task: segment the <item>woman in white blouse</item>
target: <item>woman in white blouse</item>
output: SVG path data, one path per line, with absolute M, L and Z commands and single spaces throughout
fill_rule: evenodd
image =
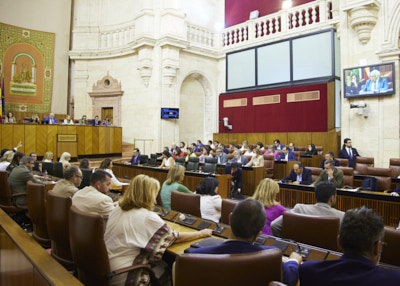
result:
M 110 174 L 111 176 L 111 184 L 117 186 L 129 185 L 127 183 L 123 183 L 118 180 L 113 173 L 112 169 L 113 165 L 112 160 L 108 158 L 107 158 L 103 160 L 98 169 L 103 170 Z
M 211 220 L 215 222 L 219 222 L 221 215 L 221 209 L 222 201 L 221 196 L 217 194 L 218 192 L 218 188 L 219 182 L 216 178 L 212 177 L 206 177 L 201 181 L 200 186 L 197 187 L 195 193 L 200 194 L 201 198 L 200 197 L 200 202 L 201 218 Z
M 264 165 L 264 159 L 262 154 L 261 153 L 260 149 L 256 148 L 254 150 L 255 156 L 253 156 L 249 162 L 244 166 L 247 167 L 263 167 Z
M 162 154 L 163 159 L 161 165 L 158 167 L 161 168 L 168 169 L 175 164 L 175 161 L 171 154 L 166 150 L 164 150 Z

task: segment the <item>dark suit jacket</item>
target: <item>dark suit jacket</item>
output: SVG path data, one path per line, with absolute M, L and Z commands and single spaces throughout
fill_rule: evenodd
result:
M 295 154 L 294 156 L 294 152 L 290 152 L 289 150 L 288 157 L 288 161 L 295 161 L 296 159 Z M 285 153 L 284 155 L 283 151 L 278 159 L 278 161 L 284 160 L 285 158 Z
M 282 148 L 285 147 L 285 144 L 280 144 L 280 150 L 284 149 Z M 274 150 L 278 150 L 276 146 L 274 144 Z
M 341 188 L 344 186 L 343 177 L 343 171 L 336 168 L 335 168 L 333 172 L 333 178 L 331 181 L 332 183 L 336 185 L 337 188 Z M 315 185 L 320 182 L 323 181 L 329 181 L 327 172 L 324 169 L 314 183 Z
M 232 174 L 232 179 L 231 179 L 234 184 L 234 186 L 232 186 L 236 189 L 240 188 L 241 190 L 242 186 L 242 170 L 238 168 L 236 172 Z
M 135 165 L 143 163 L 142 162 L 142 156 L 139 154 L 137 157 L 133 156 L 132 157 L 130 161 L 131 165 Z
M 217 161 L 219 156 L 219 158 L 220 162 L 218 163 L 222 164 L 227 163 L 228 159 L 227 154 L 226 154 L 223 152 L 221 152 L 221 155 L 217 156 L 219 155 L 216 155 Z
M 363 256 L 355 254 L 344 254 L 341 258 L 336 260 L 318 261 L 312 260 L 304 262 L 299 268 L 300 284 L 303 286 L 315 286 L 319 285 L 330 286 L 346 286 L 361 285 L 365 286 L 380 285 L 390 286 L 399 285 L 400 277 L 400 271 L 385 269 L 375 265 L 367 258 Z
M 45 120 L 46 124 L 49 124 L 50 120 L 50 117 L 46 117 Z M 57 124 L 58 122 L 56 118 L 54 116 L 53 120 L 53 124 Z
M 326 160 L 325 159 L 321 162 L 320 167 L 322 169 L 324 169 L 324 165 Z M 335 166 L 340 166 L 340 164 L 338 160 L 334 159 L 333 159 L 335 163 Z
M 349 167 L 352 167 L 354 170 L 356 163 L 356 156 L 360 156 L 358 152 L 357 153 L 357 149 L 353 148 L 352 149 L 352 158 L 349 157 L 349 154 L 348 154 L 346 149 L 344 149 L 340 150 L 339 154 L 339 158 L 348 159 L 349 161 Z
M 301 178 L 300 184 L 306 185 L 310 185 L 312 182 L 312 174 L 311 170 L 303 167 L 302 176 L 302 180 Z M 287 177 L 282 180 L 285 181 L 293 181 L 291 182 L 297 181 L 297 175 L 294 171 L 293 168 L 290 173 Z
M 92 126 L 99 126 L 101 122 L 100 121 L 96 121 L 94 118 L 92 121 Z

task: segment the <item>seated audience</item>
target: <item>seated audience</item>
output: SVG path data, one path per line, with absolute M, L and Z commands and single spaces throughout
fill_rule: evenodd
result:
M 215 140 L 214 143 L 215 149 L 219 148 L 220 146 L 219 147 L 220 143 L 218 140 Z
M 274 142 L 274 149 L 277 150 L 284 150 L 282 149 L 286 146 L 283 144 L 281 144 L 279 139 L 275 139 Z
M 114 208 L 113 200 L 107 194 L 109 193 L 111 182 L 111 175 L 103 170 L 96 170 L 92 175 L 90 181 L 90 185 L 76 192 L 72 198 L 72 204 L 82 211 L 87 212 L 93 214 L 98 214 L 107 217 Z
M 264 154 L 265 155 L 274 155 L 274 159 L 277 160 L 278 160 L 279 156 L 280 156 L 278 150 L 277 152 L 274 148 L 274 145 L 270 145 L 269 144 L 268 149 Z
M 185 174 L 185 169 L 183 166 L 179 165 L 173 165 L 170 169 L 169 171 L 166 179 L 162 186 L 160 193 L 161 198 L 163 205 L 163 207 L 167 209 L 171 209 L 171 192 L 175 190 L 184 193 L 192 193 L 187 187 L 182 184 Z
M 94 119 L 92 121 L 92 126 L 99 126 L 101 122 L 98 115 L 96 115 Z
M 224 144 L 221 143 L 220 146 L 223 151 L 225 154 L 229 154 L 229 151 Z
M 204 146 L 206 147 L 203 147 L 202 153 L 199 157 L 199 163 L 205 163 L 205 158 L 208 157 L 212 158 L 213 157 L 210 153 L 211 150 L 210 149 L 208 146 Z
M 40 124 L 41 123 L 41 119 L 39 117 L 37 113 L 32 113 L 32 115 L 29 121 L 32 123 Z
M 214 145 L 212 140 L 210 140 L 208 141 L 208 145 L 211 149 L 215 149 L 215 145 Z
M 325 162 L 329 160 L 333 160 L 335 162 L 335 166 L 340 166 L 340 164 L 338 160 L 334 159 L 334 153 L 331 151 L 327 151 L 329 152 L 326 152 L 324 160 L 321 162 L 320 167 L 322 169 L 324 169 Z
M 288 176 L 281 180 L 281 182 L 290 181 L 294 184 L 298 185 L 299 184 L 306 185 L 310 185 L 312 182 L 312 173 L 310 169 L 305 168 L 301 162 L 298 161 L 294 163 L 293 168 Z
M 63 124 L 75 125 L 74 124 L 73 118 L 72 120 L 70 115 L 66 115 L 68 116 L 64 119 Z
M 216 178 L 212 177 L 206 177 L 201 181 L 200 186 L 196 187 L 195 193 L 200 195 L 200 202 L 201 218 L 211 220 L 218 223 L 220 219 L 221 215 L 221 210 L 222 200 L 220 195 L 218 195 L 218 188 L 219 182 Z
M 344 141 L 342 148 L 339 153 L 339 158 L 348 159 L 349 161 L 349 167 L 351 167 L 354 169 L 356 165 L 356 157 L 360 155 L 357 150 L 357 149 L 352 147 L 352 142 L 350 138 L 345 138 Z
M 344 212 L 335 209 L 334 206 L 336 202 L 336 188 L 334 184 L 330 182 L 322 182 L 315 186 L 315 195 L 317 203 L 313 205 L 307 204 L 296 204 L 293 209 L 289 210 L 289 212 L 301 214 L 319 216 L 333 217 L 337 217 L 343 220 Z M 272 233 L 275 236 L 281 237 L 282 233 L 282 227 L 283 219 L 281 215 L 271 223 L 271 227 Z
M 179 157 L 177 158 L 183 158 L 185 157 L 184 154 L 179 147 L 176 147 L 174 151 L 173 158 Z
M 259 150 L 258 148 L 254 148 L 253 145 L 248 145 L 247 150 L 246 148 L 243 152 L 242 150 L 240 151 L 245 153 L 242 155 L 247 156 L 252 156 L 252 157 L 256 156 L 255 150 Z
M 134 148 L 133 155 L 130 161 L 128 162 L 132 165 L 137 165 L 142 164 L 142 156 L 141 156 L 139 148 Z
M 84 114 L 80 120 L 79 119 L 79 124 L 82 125 L 87 125 L 88 124 L 87 120 L 87 116 L 85 115 Z
M 263 205 L 258 201 L 251 199 L 247 199 L 237 204 L 233 211 L 231 218 L 231 233 L 230 238 L 221 244 L 216 246 L 203 247 L 195 249 L 191 249 L 189 253 L 220 254 L 229 254 L 250 253 L 273 248 L 276 248 L 272 246 L 253 245 L 253 243 L 265 225 L 266 219 L 265 211 Z M 297 284 L 298 280 L 298 266 L 302 261 L 302 257 L 293 251 L 288 261 L 282 264 L 282 272 L 283 282 L 288 285 L 293 286 Z
M 178 146 L 174 143 L 172 143 L 170 151 L 171 155 L 173 155 L 175 150 L 177 147 Z
M 69 162 L 71 158 L 71 157 L 70 153 L 67 152 L 63 152 L 59 160 L 59 162 L 61 162 L 63 166 L 63 170 L 64 170 L 68 167 L 72 165 Z
M 249 145 L 247 140 L 244 140 L 242 143 L 242 145 L 240 149 L 242 153 L 246 152 L 249 148 Z
M 279 186 L 273 179 L 265 178 L 260 182 L 255 191 L 252 197 L 253 199 L 261 202 L 264 206 L 267 219 L 264 227 L 262 230 L 262 234 L 272 235 L 271 226 L 272 221 L 273 221 L 280 216 L 287 210 L 276 200 L 279 193 Z
M 7 150 L 1 158 L 0 161 L 0 171 L 6 171 L 7 166 L 8 167 L 12 160 L 14 156 L 14 151 L 10 150 L 8 152 Z
M 262 142 L 257 142 L 256 147 L 258 149 L 263 152 L 264 151 L 265 152 L 264 146 Z
M 298 149 L 299 148 L 295 147 L 294 143 L 290 142 L 292 143 L 289 143 L 288 147 L 289 149 L 289 151 L 294 152 L 294 151 L 298 151 Z
M 109 116 L 106 116 L 104 120 L 102 121 L 101 121 L 100 125 L 103 126 L 111 126 L 112 124 L 109 118 Z
M 13 116 L 12 112 L 8 112 L 5 118 L 4 117 L 4 122 L 2 123 L 17 123 L 17 121 L 15 117 Z
M 400 277 L 400 271 L 396 270 L 388 269 L 378 266 L 383 246 L 384 230 L 384 225 L 382 217 L 377 214 L 374 210 L 361 207 L 362 208 L 347 210 L 341 224 L 338 239 L 338 243 L 343 250 L 344 255 L 336 260 L 317 261 L 313 260 L 308 261 L 302 264 L 299 269 L 300 284 L 303 286 L 323 285 L 328 286 L 339 285 L 348 286 L 357 285 L 370 286 L 381 285 L 390 286 L 399 285 Z
M 47 152 L 46 152 L 43 158 L 42 162 L 53 162 L 53 153 L 49 151 Z
M 162 154 L 163 159 L 161 165 L 158 167 L 161 168 L 168 169 L 175 164 L 174 159 L 168 150 L 164 150 Z
M 337 188 L 341 188 L 344 186 L 343 177 L 343 171 L 339 169 L 335 168 L 335 162 L 332 160 L 327 160 L 329 161 L 325 161 L 324 168 L 320 175 L 312 185 L 315 185 L 322 181 L 328 181 L 333 183 Z
M 294 154 L 294 152 L 289 152 L 289 151 L 288 147 L 284 146 L 286 147 L 283 147 L 282 152 L 279 157 L 278 160 L 281 161 L 295 161 L 296 159 L 296 158 Z
M 309 144 L 307 149 L 304 154 L 307 155 L 318 155 L 318 153 L 316 148 L 314 144 Z
M 58 124 L 58 122 L 54 115 L 54 113 L 50 113 L 49 116 L 44 119 L 45 123 L 48 124 Z
M 112 160 L 108 158 L 107 158 L 103 160 L 98 169 L 98 170 L 102 170 L 107 172 L 107 173 L 111 175 L 111 184 L 115 186 L 119 186 L 128 185 L 127 183 L 123 183 L 118 180 L 113 173 L 112 169 L 113 165 Z
M 24 153 L 20 152 L 15 152 L 13 156 L 13 158 L 10 163 L 6 168 L 6 170 L 8 173 L 10 175 L 14 168 L 18 167 L 20 164 L 20 160 L 25 156 Z M 29 158 L 33 160 L 33 159 L 29 157 Z M 32 167 L 33 169 L 33 166 Z
M 37 154 L 35 152 L 31 152 L 29 156 L 34 160 L 34 164 L 33 171 L 41 172 L 40 165 L 39 167 L 39 162 L 37 160 Z
M 233 163 L 239 163 L 243 165 L 247 164 L 248 163 L 248 159 L 244 156 L 242 156 L 240 150 L 237 150 L 233 152 L 234 157 L 232 158 L 230 162 Z
M 200 141 L 202 140 L 197 140 L 196 143 L 196 147 L 197 145 L 200 149 L 200 147 L 204 147 L 204 144 Z
M 264 167 L 264 159 L 262 154 L 261 156 L 261 152 L 260 149 L 256 149 L 258 148 L 254 149 L 255 155 L 251 159 L 245 166 L 246 167 Z
M 79 168 L 82 169 L 90 169 L 90 160 L 86 158 L 85 158 L 80 161 L 80 165 Z
M 154 205 L 158 192 L 160 186 L 158 181 L 145 175 L 137 175 L 130 183 L 123 197 L 119 200 L 119 204 L 110 214 L 106 228 L 104 237 L 110 262 L 111 271 L 137 264 L 150 264 L 154 269 L 157 276 L 163 275 L 167 265 L 161 259 L 167 247 L 174 243 L 178 243 L 211 236 L 211 230 L 207 229 L 196 232 L 187 233 L 183 232 L 179 233 L 172 229 L 153 211 Z M 111 285 L 124 285 L 127 280 L 134 279 L 132 285 L 150 285 L 147 273 L 139 270 L 126 274 L 116 275 L 110 282 Z
M 34 177 L 33 172 L 32 174 L 32 169 L 34 165 L 34 161 L 31 157 L 27 156 L 23 156 L 20 161 L 21 164 L 13 169 L 9 176 L 8 181 L 12 194 L 22 193 L 26 193 L 27 182 L 40 183 L 40 181 Z M 13 200 L 13 204 L 18 207 L 23 209 L 27 209 L 27 201 L 26 196 L 16 196 Z M 21 152 L 16 152 L 19 153 Z
M 227 154 L 223 152 L 221 148 L 217 148 L 216 151 L 216 156 L 218 165 L 219 164 L 223 164 L 227 163 L 228 159 Z
M 79 187 L 82 181 L 82 173 L 78 167 L 74 165 L 71 166 L 65 169 L 64 174 L 64 178 L 59 180 L 54 186 L 52 190 L 54 193 L 67 197 L 71 197 L 78 191 L 78 187 Z
M 186 153 L 187 151 L 186 143 L 182 141 L 180 143 L 179 149 L 180 148 L 183 153 Z
M 188 147 L 190 148 L 187 148 L 187 154 L 185 160 L 185 162 L 188 162 L 189 161 L 189 157 L 197 157 L 195 153 L 194 153 L 192 148 Z

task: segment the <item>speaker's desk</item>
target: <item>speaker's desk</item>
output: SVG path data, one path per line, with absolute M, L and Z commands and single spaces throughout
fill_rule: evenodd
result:
M 157 179 L 160 183 L 162 185 L 166 179 L 169 170 L 154 167 L 150 167 L 141 165 L 140 166 L 136 165 L 125 165 L 121 163 L 113 163 L 113 172 L 117 178 L 130 179 L 140 174 L 144 174 Z M 218 190 L 219 194 L 222 198 L 230 198 L 230 180 L 231 176 L 229 175 L 211 174 L 207 173 L 193 172 L 186 171 L 184 179 L 182 183 L 189 189 L 193 191 L 199 186 L 201 181 L 208 176 L 212 176 L 216 178 L 219 182 Z

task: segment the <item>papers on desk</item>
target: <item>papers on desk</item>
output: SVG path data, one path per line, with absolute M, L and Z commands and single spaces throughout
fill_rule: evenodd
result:
M 357 192 L 361 189 L 359 188 L 355 188 L 353 189 L 340 189 L 343 191 L 353 192 Z

